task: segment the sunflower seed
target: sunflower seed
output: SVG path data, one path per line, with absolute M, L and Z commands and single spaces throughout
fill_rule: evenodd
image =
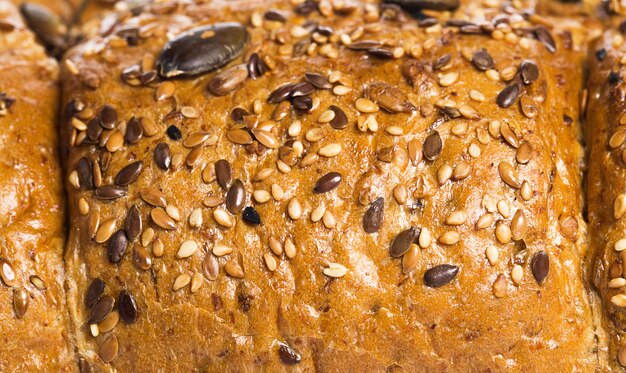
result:
M 215 164 L 215 173 L 218 183 L 224 190 L 228 190 L 230 184 L 232 179 L 232 173 L 230 163 L 224 159 L 219 159 Z
M 172 160 L 171 159 L 171 155 L 169 145 L 161 141 L 156 147 L 154 151 L 154 159 L 157 166 L 162 170 L 166 171 L 170 168 Z
M 554 39 L 548 29 L 544 26 L 537 26 L 534 31 L 534 35 L 536 39 L 543 43 L 547 50 L 551 53 L 556 53 L 556 44 Z
M 240 55 L 250 38 L 246 27 L 238 23 L 231 22 L 229 23 L 220 23 L 194 28 L 179 35 L 175 38 L 167 42 L 157 59 L 157 64 L 161 77 L 170 78 L 180 76 L 191 76 L 210 72 L 225 65 Z
M 94 188 L 93 179 L 93 175 L 91 163 L 87 158 L 81 158 L 78 163 L 76 169 L 78 175 L 79 183 L 81 189 L 86 190 L 90 190 Z
M 493 68 L 494 62 L 490 54 L 484 48 L 476 51 L 473 55 L 471 60 L 474 65 L 478 70 L 483 71 Z
M 531 269 L 533 276 L 537 282 L 537 283 L 542 284 L 548 274 L 549 270 L 549 258 L 548 254 L 544 251 L 540 249 L 534 256 L 531 262 Z
M 447 284 L 455 278 L 459 271 L 458 266 L 446 264 L 442 264 L 431 268 L 425 272 L 424 277 L 424 281 L 426 285 L 430 287 L 435 288 L 443 286 Z
M 340 184 L 342 177 L 340 173 L 336 172 L 330 172 L 319 179 L 316 183 L 313 189 L 313 193 L 319 194 L 328 192 L 336 188 Z
M 109 295 L 105 295 L 100 298 L 94 305 L 91 310 L 90 315 L 88 319 L 88 324 L 95 324 L 101 322 L 111 312 L 113 308 L 115 303 L 115 299 Z
M 111 263 L 117 263 L 121 261 L 125 254 L 128 246 L 128 239 L 125 232 L 123 230 L 119 230 L 112 236 L 108 243 L 108 258 Z
M 314 73 L 305 73 L 305 77 L 306 81 L 310 83 L 314 86 L 319 89 L 327 90 L 332 89 L 333 85 L 330 83 L 326 77 L 320 74 Z
M 520 66 L 519 73 L 521 77 L 524 84 L 528 85 L 535 81 L 538 77 L 539 73 L 537 65 L 533 61 L 527 60 L 523 60 Z
M 412 227 L 401 232 L 395 237 L 390 246 L 389 252 L 391 256 L 395 258 L 403 255 L 407 252 L 418 237 L 420 233 L 420 228 Z
M 383 222 L 384 216 L 384 197 L 379 197 L 373 202 L 365 213 L 363 219 L 363 227 L 366 233 L 376 233 L 380 228 Z
M 23 3 L 20 7 L 20 11 L 28 26 L 45 45 L 52 49 L 60 51 L 67 47 L 68 27 L 64 23 L 61 18 L 44 6 L 33 3 Z

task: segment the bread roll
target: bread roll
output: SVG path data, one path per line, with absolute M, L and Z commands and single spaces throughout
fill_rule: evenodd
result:
M 1 0 L 0 6 L 0 203 L 2 210 L 0 217 L 0 342 L 0 372 L 31 371 L 61 371 L 76 368 L 70 333 L 64 287 L 65 278 L 63 256 L 66 234 L 61 171 L 57 149 L 56 109 L 59 103 L 57 64 L 46 56 L 42 47 L 35 43 L 32 33 L 26 30 L 15 7 L 8 2 Z
M 582 152 L 579 124 L 583 62 L 586 52 L 584 31 L 569 21 L 565 30 L 557 20 L 550 30 L 511 6 L 481 7 L 476 3 L 453 14 L 415 20 L 395 6 L 342 2 L 265 3 L 233 2 L 164 2 L 124 19 L 70 51 L 63 64 L 63 137 L 70 216 L 66 261 L 70 279 L 68 301 L 82 365 L 96 370 L 141 371 L 285 371 L 592 371 L 606 366 L 606 339 L 593 311 L 596 302 L 585 286 L 586 224 L 582 217 Z

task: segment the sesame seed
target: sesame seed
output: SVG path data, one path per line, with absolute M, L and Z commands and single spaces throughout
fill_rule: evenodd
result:
M 494 222 L 494 218 L 492 214 L 491 213 L 487 213 L 479 218 L 476 223 L 476 229 L 485 229 L 489 227 Z
M 448 215 L 446 219 L 446 224 L 456 226 L 461 225 L 465 223 L 468 217 L 466 212 L 461 210 L 462 211 L 455 211 Z
M 276 259 L 273 255 L 269 253 L 265 253 L 263 256 L 264 261 L 269 271 L 274 272 L 277 268 L 278 264 Z
M 626 286 L 626 279 L 625 279 L 621 277 L 611 279 L 608 283 L 608 287 L 611 288 L 615 289 L 616 288 L 620 288 Z
M 369 113 L 374 113 L 379 111 L 379 108 L 377 104 L 370 100 L 365 98 L 359 98 L 355 101 L 355 105 L 356 109 L 362 113 L 371 114 Z
M 497 264 L 499 259 L 499 254 L 498 249 L 494 246 L 488 246 L 485 252 L 487 258 L 490 264 L 493 266 Z
M 199 246 L 197 242 L 192 240 L 188 240 L 184 242 L 183 242 L 180 247 L 176 255 L 178 259 L 182 259 L 187 258 L 193 255 L 197 250 Z
M 202 211 L 200 208 L 195 208 L 189 216 L 189 225 L 193 228 L 199 228 L 201 227 L 203 222 Z
M 320 205 L 314 209 L 311 214 L 310 218 L 312 222 L 317 222 L 321 220 L 324 215 L 325 211 L 326 213 L 326 208 L 324 205 Z
M 302 214 L 302 209 L 299 201 L 294 197 L 289 201 L 287 210 L 289 215 L 291 219 L 295 220 L 299 220 L 301 218 Z
M 620 252 L 626 250 L 626 238 L 622 238 L 615 243 L 614 248 L 616 251 Z
M 454 231 L 447 231 L 440 236 L 438 240 L 441 243 L 447 245 L 453 245 L 459 242 L 460 240 L 460 236 L 458 232 Z
M 333 214 L 328 210 L 326 210 L 322 218 L 323 223 L 326 228 L 331 229 L 335 227 L 336 225 L 336 220 Z
M 451 72 L 443 75 L 441 77 L 439 81 L 439 84 L 444 87 L 447 87 L 451 85 L 456 82 L 459 77 L 459 73 L 457 72 Z
M 204 281 L 202 273 L 198 272 L 195 272 L 191 278 L 191 284 L 190 289 L 191 293 L 194 293 L 198 291 L 202 285 L 203 285 Z
M 213 246 L 212 252 L 216 257 L 220 257 L 229 254 L 233 252 L 233 248 L 230 247 L 222 244 L 217 243 L 214 247 Z
M 626 307 L 626 294 L 618 294 L 611 297 L 611 302 L 616 306 L 622 308 Z
M 523 279 L 523 268 L 519 265 L 516 264 L 511 271 L 511 278 L 512 280 L 515 285 L 520 285 Z
M 500 221 L 496 222 L 496 227 L 495 234 L 498 241 L 505 244 L 510 242 L 512 237 L 511 231 L 509 226 L 504 223 L 506 222 Z
M 216 222 L 222 226 L 227 228 L 231 228 L 235 225 L 229 213 L 226 211 L 222 209 L 215 209 L 213 213 L 213 216 Z
M 619 219 L 625 215 L 626 211 L 626 194 L 620 194 L 615 198 L 614 203 L 614 215 L 615 219 Z
M 422 228 L 418 240 L 419 246 L 423 249 L 424 249 L 428 248 L 431 244 L 432 240 L 432 236 L 429 229 L 427 228 Z
M 318 150 L 318 154 L 321 156 L 330 158 L 331 157 L 337 156 L 341 151 L 342 150 L 341 145 L 336 143 L 332 143 L 324 146 Z
M 327 276 L 335 278 L 340 278 L 346 275 L 348 271 L 346 267 L 340 264 L 336 263 L 329 263 L 327 268 L 323 269 L 323 273 Z
M 176 278 L 173 284 L 173 290 L 176 291 L 181 289 L 187 286 L 191 281 L 191 276 L 187 273 L 182 273 Z
M 270 193 L 264 190 L 255 190 L 253 193 L 253 197 L 257 203 L 264 203 L 270 200 L 271 196 Z
M 284 247 L 285 255 L 289 258 L 294 258 L 296 254 L 296 248 L 295 244 L 292 239 L 289 236 L 285 241 Z

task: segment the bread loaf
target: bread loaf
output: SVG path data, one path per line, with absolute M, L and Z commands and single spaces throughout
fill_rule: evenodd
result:
M 0 217 L 0 347 L 0 372 L 60 371 L 75 370 L 76 365 L 69 327 L 64 285 L 65 281 L 63 255 L 66 234 L 61 171 L 57 149 L 56 109 L 59 103 L 57 62 L 45 56 L 43 48 L 36 44 L 32 33 L 26 30 L 15 7 L 7 1 L 1 0 L 0 6 L 0 203 L 2 210 Z

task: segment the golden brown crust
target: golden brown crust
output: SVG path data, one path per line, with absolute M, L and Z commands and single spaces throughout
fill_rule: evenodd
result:
M 270 7 L 283 9 L 287 23 L 263 21 L 263 11 L 250 2 L 170 6 L 171 2 L 130 18 L 73 49 L 67 56 L 63 77 L 65 117 L 61 125 L 67 154 L 70 230 L 66 259 L 71 279 L 68 300 L 80 354 L 96 369 L 114 368 L 120 371 L 155 369 L 224 371 L 290 370 L 287 345 L 302 355 L 296 369 L 304 371 L 383 371 L 387 369 L 422 371 L 593 371 L 605 365 L 603 332 L 597 329 L 582 271 L 587 245 L 580 190 L 582 154 L 578 124 L 584 43 L 579 30 L 541 29 L 514 12 L 509 23 L 488 35 L 459 35 L 457 27 L 422 27 L 391 9 L 379 17 L 375 6 L 329 11 L 325 2 L 307 17 L 294 16 L 293 5 L 277 2 Z M 194 26 L 234 20 L 245 24 L 252 37 L 243 54 L 219 72 L 143 86 L 127 67 L 143 62 L 147 74 L 167 39 Z M 138 310 L 136 323 L 119 322 L 113 330 L 93 337 L 87 324 L 91 311 L 84 303 L 87 290 L 96 277 L 107 283 L 104 293 L 117 299 L 124 290 L 133 295 Z M 316 90 L 310 96 L 320 104 L 309 113 L 298 113 L 288 106 L 283 118 L 267 97 L 283 84 L 302 81 L 306 72 L 343 75 L 332 86 L 346 85 L 350 89 Z M 232 216 L 221 203 L 226 195 L 210 173 L 218 159 L 226 159 L 245 188 L 245 206 L 254 206 L 263 223 L 259 227 L 244 223 L 241 212 Z M 213 76 L 247 61 L 253 50 L 268 61 L 271 71 L 218 97 L 207 91 L 207 86 L 224 89 Z M 404 276 L 400 259 L 390 258 L 389 245 L 400 232 L 412 226 L 423 228 L 414 270 Z M 121 231 L 132 205 L 139 209 L 144 229 L 116 265 L 110 262 L 110 233 Z M 292 57 L 293 44 L 306 37 L 294 25 L 306 19 L 332 27 L 334 34 L 308 56 Z M 103 202 L 86 183 L 112 185 L 122 167 L 143 160 L 143 169 L 119 199 Z M 497 106 L 497 95 L 517 78 L 523 60 L 531 60 L 538 68 L 538 77 L 522 85 L 525 116 L 517 100 L 509 109 Z M 231 130 L 243 126 L 230 119 L 235 106 L 254 114 L 245 121 L 260 142 L 272 148 L 274 139 L 287 148 L 268 149 L 234 144 Z M 384 40 L 399 58 L 384 59 L 340 45 L 344 32 L 359 40 Z M 89 144 L 81 123 L 89 123 L 108 104 L 119 117 L 114 131 L 93 131 L 103 146 Z M 424 272 L 443 263 L 458 266 L 458 274 L 441 288 L 425 286 Z M 366 234 L 362 224 L 367 209 L 378 197 L 384 197 L 384 219 L 378 233 Z M 381 109 L 364 122 L 371 115 L 358 112 L 356 101 L 367 93 L 383 106 L 408 108 L 409 112 L 391 113 Z M 220 273 L 212 281 L 203 277 L 203 261 L 209 262 L 221 243 L 235 250 L 217 259 Z M 318 120 L 332 104 L 347 114 L 347 128 L 334 129 Z M 331 171 L 343 176 L 336 190 L 320 194 L 312 193 L 317 180 Z M 495 62 L 494 71 L 481 72 L 466 57 L 484 47 Z M 144 136 L 135 143 L 118 141 L 133 117 L 143 120 Z M 162 204 L 144 194 L 149 186 L 159 189 L 177 222 L 144 201 Z M 155 163 L 155 150 L 161 142 L 169 145 L 173 165 L 165 172 Z M 197 160 L 189 157 L 194 149 L 183 146 L 190 134 L 208 132 Z M 97 244 L 92 237 L 96 213 L 101 227 L 110 219 L 115 225 Z M 177 253 L 187 239 L 199 245 L 190 257 L 178 260 Z M 435 143 L 423 144 L 436 129 L 444 146 L 438 158 Z M 235 224 L 227 229 L 216 222 L 217 209 Z M 182 139 L 174 140 L 165 133 L 170 124 L 182 131 Z M 325 158 L 330 143 L 342 146 L 338 155 Z M 314 163 L 302 166 L 304 154 L 322 154 Z M 373 88 L 376 82 L 385 82 L 392 98 Z M 549 258 L 547 278 L 542 276 L 542 250 Z M 489 21 L 501 13 L 499 9 L 480 10 Z M 263 168 L 273 170 L 270 177 L 255 182 Z M 295 256 L 283 245 L 289 238 L 295 242 Z M 163 230 L 155 222 L 174 225 L 174 230 Z M 293 199 L 299 201 L 302 217 L 295 212 Z M 457 16 L 478 15 L 465 8 Z M 118 354 L 112 353 L 115 338 L 119 345 Z M 429 246 L 424 228 L 433 236 Z M 98 189 L 100 197 L 112 190 Z M 291 126 L 298 119 L 302 130 Z M 82 121 L 70 124 L 72 115 Z M 426 280 L 431 286 L 443 280 Z
M 65 243 L 64 208 L 60 166 L 57 152 L 56 109 L 58 105 L 57 64 L 46 56 L 43 49 L 35 43 L 32 33 L 26 31 L 14 7 L 6 1 L 0 1 L 0 113 L 0 181 L 0 203 L 2 210 L 0 221 L 0 263 L 11 263 L 15 270 L 15 280 L 10 282 L 5 275 L 0 289 L 0 334 L 2 338 L 0 350 L 0 370 L 8 372 L 17 371 L 58 371 L 75 369 L 74 353 L 71 347 L 64 284 L 65 278 L 62 257 Z M 14 298 L 27 300 L 27 306 L 21 303 L 14 307 Z M 18 319 L 18 313 L 26 313 Z

